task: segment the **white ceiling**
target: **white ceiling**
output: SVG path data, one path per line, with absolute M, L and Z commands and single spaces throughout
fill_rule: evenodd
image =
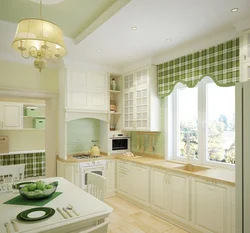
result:
M 69 60 L 74 60 L 78 62 L 94 63 L 103 66 L 120 69 L 122 67 L 132 65 L 144 59 L 151 58 L 158 62 L 162 60 L 161 58 L 182 48 L 183 54 L 190 48 L 199 50 L 202 47 L 197 45 L 202 41 L 211 41 L 219 35 L 231 31 L 236 33 L 229 33 L 228 40 L 233 35 L 239 35 L 233 25 L 249 17 L 250 9 L 250 0 L 132 0 L 93 32 L 76 45 L 72 39 L 66 39 L 66 43 L 69 53 L 66 58 Z M 6 49 L 6 45 L 0 44 L 0 52 L 10 52 L 10 48 Z M 5 27 L 1 23 L 0 28 L 0 35 L 7 30 L 12 31 L 12 29 Z M 231 9 L 236 7 L 239 8 L 238 12 L 232 14 Z M 171 38 L 171 42 L 167 42 L 165 38 Z M 132 30 L 133 25 L 137 27 L 137 30 Z M 11 37 L 4 40 L 10 39 L 11 44 Z M 100 52 L 96 51 L 101 48 Z

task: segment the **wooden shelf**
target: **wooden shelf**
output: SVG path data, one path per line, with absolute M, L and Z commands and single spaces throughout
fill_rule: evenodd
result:
M 120 112 L 112 112 L 112 111 L 108 113 L 115 115 L 120 115 L 122 113 Z

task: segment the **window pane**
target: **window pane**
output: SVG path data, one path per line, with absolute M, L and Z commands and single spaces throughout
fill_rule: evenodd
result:
M 208 110 L 207 115 L 208 123 L 207 128 L 208 126 L 207 142 L 208 148 L 207 155 L 207 159 L 211 161 L 215 161 L 227 163 L 235 163 L 235 87 L 220 87 L 213 83 L 208 83 L 207 86 L 208 95 L 207 98 Z
M 179 130 L 179 155 L 183 157 L 198 158 L 198 127 L 197 129 L 198 121 L 198 89 L 196 88 L 187 88 L 183 89 L 178 90 L 178 96 L 179 104 L 178 102 L 179 110 L 179 120 L 178 124 Z

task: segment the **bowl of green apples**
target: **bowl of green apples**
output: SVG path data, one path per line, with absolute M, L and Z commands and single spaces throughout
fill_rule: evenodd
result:
M 41 180 L 36 182 L 27 184 L 19 190 L 20 195 L 27 199 L 41 199 L 50 197 L 56 190 L 58 185 L 58 183 L 57 181 L 47 184 L 45 184 L 45 182 Z

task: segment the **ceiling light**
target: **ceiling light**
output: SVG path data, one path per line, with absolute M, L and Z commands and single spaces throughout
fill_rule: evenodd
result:
M 127 58 L 131 59 L 133 57 L 130 56 Z
M 234 8 L 230 10 L 233 12 L 237 12 L 238 10 L 238 8 Z
M 40 0 L 40 19 L 31 19 L 29 18 L 21 20 L 18 24 L 14 40 L 11 46 L 16 50 L 20 52 L 23 58 L 27 59 L 31 57 L 35 58 L 34 65 L 40 71 L 46 67 L 47 60 L 51 60 L 53 61 L 58 59 L 66 55 L 67 51 L 65 47 L 62 30 L 61 31 L 60 27 L 53 23 L 42 19 L 42 0 Z
M 98 52 L 101 52 L 101 49 L 97 49 Z
M 171 41 L 171 38 L 167 38 L 166 41 L 169 42 Z
M 134 26 L 133 25 L 132 30 L 137 30 L 137 28 L 138 27 Z

